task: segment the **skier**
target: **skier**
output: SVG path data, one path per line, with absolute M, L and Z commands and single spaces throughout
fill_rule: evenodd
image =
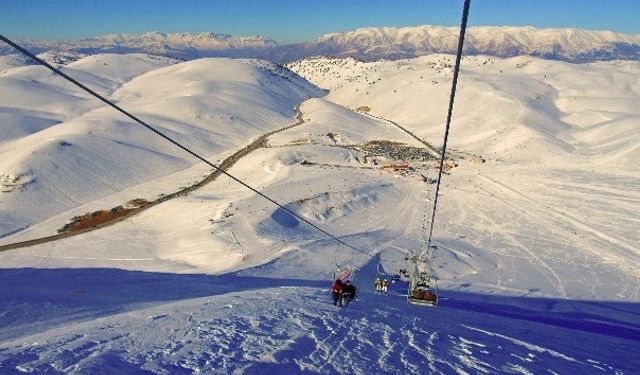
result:
M 343 284 L 341 279 L 336 279 L 333 286 L 332 292 L 332 296 L 334 301 L 333 303 L 334 305 L 341 304 L 338 306 L 342 306 L 342 301 L 341 297 L 343 290 Z
M 378 277 L 377 276 L 374 283 L 375 285 L 375 293 L 376 295 L 381 293 L 382 291 L 382 280 Z
M 388 290 L 388 281 L 386 278 L 382 280 L 381 289 L 382 287 L 382 293 L 387 294 Z
M 349 303 L 350 301 L 356 297 L 357 292 L 357 288 L 352 284 L 350 280 L 347 280 L 346 283 L 342 289 L 342 298 L 344 302 L 344 306 L 346 307 Z

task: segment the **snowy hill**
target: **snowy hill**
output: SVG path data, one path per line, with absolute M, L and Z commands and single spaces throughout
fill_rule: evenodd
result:
M 475 255 L 492 249 L 476 259 L 500 263 L 518 247 L 524 257 L 563 258 L 570 252 L 574 258 L 592 255 L 603 260 L 582 270 L 610 266 L 609 260 L 618 259 L 620 271 L 606 272 L 602 275 L 627 274 L 633 281 L 640 276 L 637 272 L 640 239 L 635 230 L 639 198 L 635 192 L 640 180 L 640 131 L 640 114 L 638 110 L 640 65 L 636 62 L 605 62 L 576 65 L 521 56 L 509 59 L 470 57 L 463 60 L 450 139 L 451 153 L 467 161 L 446 180 L 440 229 L 448 233 L 448 239 Z M 290 68 L 330 92 L 327 99 L 356 110 L 364 107 L 370 116 L 383 118 L 394 122 L 433 144 L 440 144 L 450 88 L 452 55 L 433 55 L 410 60 L 366 63 L 350 59 L 309 59 L 289 64 Z M 570 291 L 575 264 L 572 260 L 570 269 L 552 266 L 534 281 L 523 275 L 526 285 L 547 278 L 559 295 L 577 295 Z M 477 281 L 477 273 L 487 272 L 493 266 L 479 263 L 466 270 L 456 268 L 451 277 L 465 273 Z M 530 221 L 525 231 L 519 224 L 509 230 L 509 220 Z M 532 224 L 550 216 L 554 224 Z M 610 285 L 628 282 L 612 281 L 601 286 L 607 290 Z M 505 279 L 498 277 L 488 284 L 504 283 Z M 609 298 L 618 293 L 611 290 L 604 294 Z M 621 200 L 610 195 L 616 190 Z M 503 204 L 506 211 L 497 214 Z M 478 202 L 479 195 L 488 198 Z
M 638 121 L 640 113 L 636 104 L 640 99 L 638 91 L 640 64 L 636 62 L 605 62 L 577 65 L 522 56 L 509 59 L 503 59 L 484 56 L 463 58 L 459 94 L 456 103 L 465 110 L 454 117 L 455 137 L 451 138 L 452 145 L 462 151 L 479 154 L 491 159 L 510 159 L 525 163 L 557 164 L 569 158 L 575 164 L 637 170 L 640 160 Z M 292 70 L 323 88 L 330 90 L 329 99 L 354 109 L 365 105 L 371 114 L 397 121 L 433 143 L 437 143 L 442 135 L 442 122 L 445 118 L 452 71 L 453 57 L 448 55 L 432 55 L 410 60 L 365 63 L 352 59 L 313 58 L 287 64 Z
M 4 71 L 0 77 L 0 115 L 3 120 L 3 130 L 0 136 L 0 171 L 3 187 L 0 227 L 0 237 L 31 225 L 43 219 L 151 180 L 174 173 L 194 165 L 195 161 L 176 153 L 171 146 L 160 140 L 148 137 L 145 130 L 123 118 L 118 114 L 39 66 L 25 66 Z M 146 55 L 94 55 L 65 66 L 64 70 L 101 94 L 107 96 L 174 137 L 215 160 L 263 133 L 290 124 L 296 103 L 312 95 L 317 95 L 321 92 L 298 77 L 272 64 L 246 60 L 202 60 L 178 64 L 174 60 Z M 150 196 L 129 198 L 149 198 L 163 191 L 145 193 Z
M 37 53 L 49 51 L 54 54 L 143 53 L 167 56 L 187 60 L 205 57 L 233 57 L 258 58 L 281 62 L 296 60 L 313 56 L 351 57 L 367 61 L 382 59 L 393 60 L 416 57 L 436 53 L 455 53 L 459 28 L 426 25 L 412 27 L 373 27 L 344 32 L 327 34 L 307 43 L 280 44 L 269 38 L 261 36 L 242 37 L 216 33 L 178 33 L 168 34 L 152 32 L 139 35 L 119 34 L 86 39 L 65 41 L 23 41 L 24 45 Z M 526 55 L 578 63 L 613 60 L 640 60 L 640 36 L 601 31 L 574 29 L 538 29 L 533 27 L 477 26 L 468 29 L 465 41 L 465 54 L 504 57 Z M 13 54 L 13 50 L 8 46 L 0 46 L 0 55 Z
M 9 54 L 0 56 L 0 71 L 2 71 L 11 68 L 33 64 L 29 58 L 23 55 L 19 54 Z
M 407 60 L 366 63 L 350 59 L 307 59 L 290 64 L 289 69 L 256 60 L 207 59 L 182 62 L 143 55 L 96 55 L 66 65 L 64 70 L 218 164 L 236 154 L 229 172 L 360 250 L 339 245 L 225 176 L 209 178 L 211 171 L 34 65 L 9 68 L 0 73 L 0 173 L 0 219 L 4 236 L 0 240 L 0 372 L 7 373 L 400 373 L 635 373 L 640 345 L 640 257 L 637 232 L 640 192 L 638 135 L 639 63 L 623 61 L 576 65 L 520 56 L 509 60 L 484 56 L 464 58 L 451 134 L 451 152 L 443 182 L 434 233 L 437 249 L 432 262 L 442 302 L 436 309 L 407 305 L 407 285 L 404 277 L 383 297 L 372 292 L 376 275 L 391 275 L 406 267 L 406 251 L 423 247 L 436 174 L 434 151 L 441 143 L 453 56 L 435 55 Z M 109 209 L 141 198 L 158 203 L 109 226 L 16 249 L 3 249 L 2 245 L 52 235 L 74 216 Z M 356 268 L 353 279 L 360 289 L 359 297 L 345 309 L 332 306 L 329 289 L 337 265 Z M 196 188 L 178 195 L 186 185 Z

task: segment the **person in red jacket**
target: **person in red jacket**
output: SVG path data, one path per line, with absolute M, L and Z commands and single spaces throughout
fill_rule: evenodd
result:
M 334 283 L 332 291 L 332 295 L 334 300 L 334 305 L 340 304 L 338 305 L 342 307 L 342 299 L 341 297 L 343 289 L 343 284 L 341 279 L 336 279 Z

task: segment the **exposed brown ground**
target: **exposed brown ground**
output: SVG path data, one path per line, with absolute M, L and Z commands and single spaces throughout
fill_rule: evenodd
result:
M 237 151 L 220 163 L 216 169 L 204 179 L 188 187 L 183 188 L 178 191 L 163 196 L 151 202 L 144 199 L 135 199 L 122 206 L 115 207 L 110 210 L 100 210 L 75 217 L 56 234 L 49 236 L 4 245 L 0 245 L 0 251 L 5 251 L 51 242 L 108 226 L 114 224 L 154 206 L 174 198 L 185 195 L 209 183 L 229 169 L 241 158 L 257 149 L 265 147 L 268 137 L 276 133 L 304 124 L 303 116 L 297 107 L 296 123 L 283 128 L 266 133 L 245 147 Z
M 150 202 L 144 199 L 135 199 L 122 206 L 115 207 L 110 210 L 100 210 L 78 216 L 72 218 L 70 223 L 67 224 L 57 231 L 59 233 L 66 233 L 80 231 L 88 229 L 88 228 L 97 227 L 125 216 L 136 210 L 149 204 Z

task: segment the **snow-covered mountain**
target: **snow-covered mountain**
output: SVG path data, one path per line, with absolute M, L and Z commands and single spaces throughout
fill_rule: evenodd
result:
M 605 31 L 593 31 L 577 29 L 539 29 L 532 27 L 506 27 L 481 26 L 469 28 L 465 39 L 465 55 L 486 55 L 504 57 L 523 55 L 537 56 L 542 58 L 575 62 L 619 59 L 640 60 L 640 36 L 621 34 Z M 364 28 L 346 32 L 327 34 L 308 44 L 306 48 L 322 55 L 356 58 L 366 60 L 410 58 L 433 53 L 456 53 L 459 27 L 427 26 L 397 28 L 393 27 L 382 27 Z
M 13 66 L 0 72 L 0 373 L 239 373 L 243 374 L 320 373 L 443 374 L 462 373 L 636 373 L 640 339 L 640 259 L 637 214 L 640 210 L 640 108 L 640 61 L 618 61 L 575 64 L 523 56 L 506 59 L 486 56 L 464 57 L 450 137 L 449 153 L 434 229 L 435 253 L 430 257 L 441 300 L 437 309 L 407 305 L 407 279 L 392 284 L 388 296 L 373 294 L 374 277 L 394 275 L 407 268 L 406 254 L 423 248 L 437 172 L 432 150 L 441 144 L 454 56 L 437 54 L 407 60 L 366 62 L 349 59 L 312 58 L 282 66 L 258 60 L 204 59 L 184 62 L 142 54 L 97 54 L 63 65 L 64 71 L 217 164 L 226 159 L 230 173 L 356 248 L 341 246 L 224 175 L 214 179 L 209 168 L 38 66 Z M 50 238 L 23 248 L 6 248 L 6 244 L 53 235 L 75 215 L 105 213 L 140 200 L 154 201 L 146 209 L 113 224 L 73 236 Z M 347 309 L 331 305 L 330 286 L 337 265 L 356 269 L 352 277 L 361 292 Z
M 183 59 L 194 59 L 204 57 L 253 57 L 261 54 L 263 50 L 277 46 L 276 42 L 268 38 L 261 36 L 238 37 L 227 34 L 206 32 L 200 33 L 170 33 L 151 32 L 138 35 L 126 34 L 115 34 L 92 38 L 64 41 L 48 41 L 44 40 L 34 41 L 24 41 L 24 45 L 37 53 L 52 51 L 57 53 L 62 52 L 73 52 L 83 54 L 118 53 L 143 53 L 166 56 Z M 0 49 L 0 54 L 14 53 L 11 47 L 2 45 Z
M 64 41 L 24 41 L 26 46 L 38 53 L 47 51 L 60 52 L 74 52 L 84 54 L 107 53 L 145 53 L 162 55 L 183 59 L 191 59 L 205 57 L 252 57 L 281 62 L 321 55 L 336 57 L 351 57 L 368 61 L 383 59 L 391 60 L 414 57 L 435 53 L 452 53 L 456 51 L 459 28 L 430 25 L 412 27 L 373 27 L 338 33 L 327 34 L 307 43 L 279 44 L 273 40 L 262 36 L 241 37 L 214 33 L 179 33 L 167 34 L 152 32 L 140 35 L 119 34 L 87 39 Z M 615 33 L 607 31 L 595 31 L 576 29 L 539 29 L 532 27 L 510 27 L 480 26 L 469 28 L 465 42 L 465 53 L 469 55 L 486 55 L 502 57 L 529 55 L 549 59 L 581 63 L 593 61 L 621 59 L 626 60 L 640 60 L 640 36 Z M 0 46 L 0 54 L 15 53 L 7 46 Z

